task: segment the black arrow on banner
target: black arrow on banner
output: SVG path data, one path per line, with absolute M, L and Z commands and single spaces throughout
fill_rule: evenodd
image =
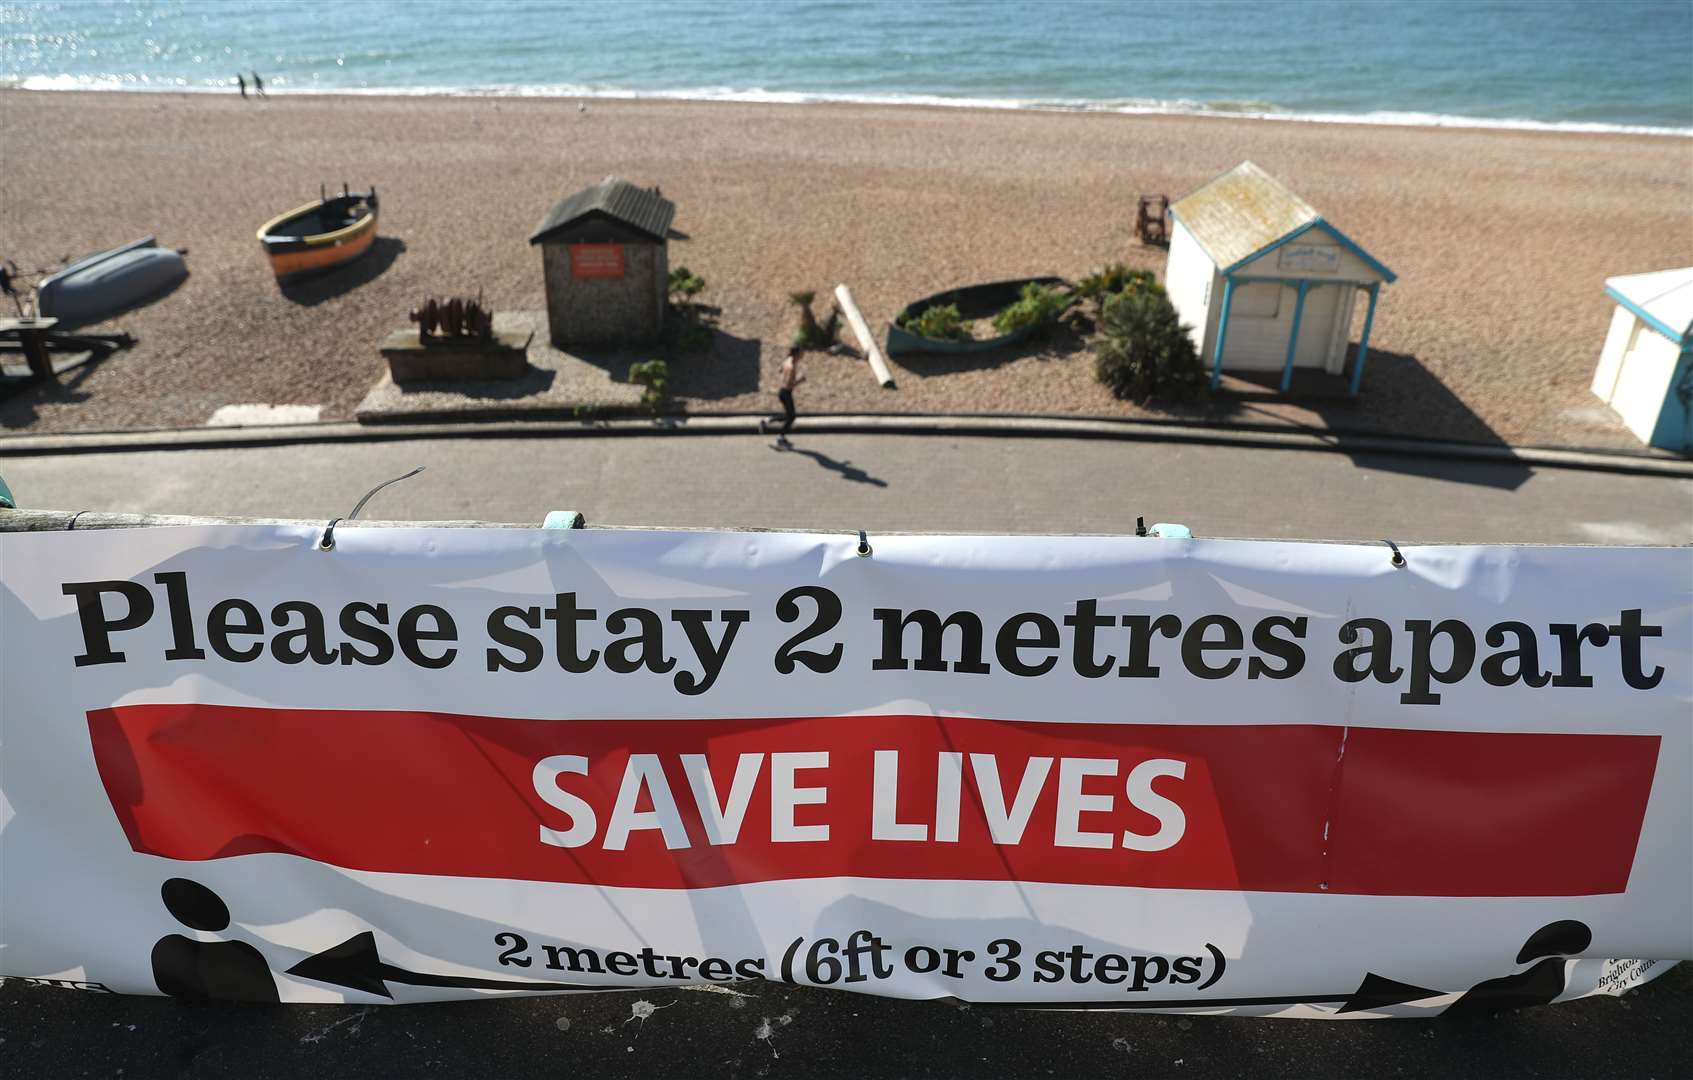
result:
M 1341 1014 L 1360 1011 L 1371 1011 L 1390 1006 L 1441 996 L 1447 992 L 1428 989 L 1395 981 L 1372 973 L 1367 973 L 1361 985 L 1343 1004 L 1337 1013 Z
M 1178 999 L 1065 1002 L 1058 1001 L 1002 1003 L 1013 1007 L 1047 1010 L 1113 1010 L 1117 1011 L 1291 1005 L 1339 1004 L 1338 1014 L 1372 1010 L 1445 995 L 1447 991 L 1433 990 L 1399 982 L 1368 972 L 1358 989 L 1347 995 L 1308 994 L 1279 997 L 1220 998 L 1191 997 Z
M 1490 1012 L 1552 1002 L 1566 989 L 1565 960 L 1586 951 L 1592 944 L 1592 931 L 1586 924 L 1573 920 L 1561 920 L 1541 927 L 1531 935 L 1516 957 L 1517 964 L 1534 964 L 1519 974 L 1487 980 L 1472 987 L 1444 1011 L 1448 1014 Z M 1224 999 L 1191 998 L 1143 1001 L 1002 1003 L 1023 1008 L 1125 1010 L 1312 1004 L 1340 1004 L 1336 1015 L 1373 1010 L 1440 997 L 1449 993 L 1400 982 L 1367 972 L 1359 987 L 1349 995 L 1306 995 L 1302 996 Z
M 560 982 L 526 982 L 428 974 L 409 971 L 381 961 L 372 932 L 365 931 L 342 943 L 305 959 L 288 969 L 287 973 L 302 978 L 393 999 L 386 983 L 396 983 L 416 986 L 519 991 L 552 991 L 570 989 L 622 989 L 626 987 L 587 986 Z
M 286 971 L 289 975 L 393 999 L 386 983 L 431 987 L 517 991 L 599 990 L 636 988 L 556 982 L 530 982 L 428 974 L 409 971 L 381 961 L 372 931 L 365 931 L 297 963 Z M 1191 998 L 1156 1000 L 1117 1000 L 1101 1002 L 1041 1002 L 993 1003 L 1043 1010 L 1138 1010 L 1313 1004 L 1340 1004 L 1337 1014 L 1372 1010 L 1445 995 L 1446 991 L 1427 989 L 1367 973 L 1357 990 L 1347 995 L 1300 995 L 1281 997 L 1225 998 Z

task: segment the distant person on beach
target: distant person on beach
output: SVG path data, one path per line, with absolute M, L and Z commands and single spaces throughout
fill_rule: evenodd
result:
M 248 96 L 247 87 L 245 79 L 239 72 L 237 78 L 240 95 L 245 100 Z
M 262 97 L 267 96 L 262 79 L 256 71 L 252 71 L 252 78 L 256 95 Z
M 792 447 L 786 436 L 792 428 L 796 418 L 794 391 L 799 383 L 805 381 L 805 377 L 798 374 L 797 368 L 799 353 L 798 348 L 791 348 L 780 368 L 777 395 L 783 411 L 783 417 L 760 419 L 760 432 L 768 432 L 773 424 L 779 424 L 773 448 L 784 450 Z

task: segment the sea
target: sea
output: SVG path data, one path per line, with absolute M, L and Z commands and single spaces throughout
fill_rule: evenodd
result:
M 1693 135 L 1693 0 L 1419 2 L 1415 0 L 974 0 L 796 0 L 563 2 L 559 0 L 54 0 L 47 2 L 0 1 L 0 85 L 33 89 L 236 93 L 236 75 L 260 74 L 268 93 L 632 97 L 805 103 L 837 101 L 1040 110 L 1241 115 L 1289 121 L 1559 129 Z

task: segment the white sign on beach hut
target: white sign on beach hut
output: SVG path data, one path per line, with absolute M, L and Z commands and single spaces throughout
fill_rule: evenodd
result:
M 1296 366 L 1342 375 L 1356 295 L 1366 289 L 1369 305 L 1349 386 L 1354 395 L 1359 389 L 1381 285 L 1397 280 L 1394 274 L 1257 165 L 1247 161 L 1174 203 L 1171 212 L 1174 223 L 1166 272 L 1168 296 L 1190 332 L 1203 360 L 1212 366 L 1212 388 L 1217 388 L 1223 371 L 1281 371 L 1281 390 L 1288 390 Z
M 1617 304 L 1592 385 L 1593 392 L 1611 406 L 1637 436 L 1652 446 L 1679 451 L 1693 450 L 1693 267 L 1607 278 L 1606 292 Z

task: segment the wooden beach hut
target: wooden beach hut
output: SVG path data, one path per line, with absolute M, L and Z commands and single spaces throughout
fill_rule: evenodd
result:
M 1368 308 L 1348 388 L 1353 395 L 1359 390 L 1381 286 L 1397 279 L 1393 273 L 1297 196 L 1249 160 L 1175 202 L 1166 277 L 1168 295 L 1192 335 L 1203 362 L 1211 365 L 1213 390 L 1224 372 L 1280 372 L 1280 388 L 1288 391 L 1295 368 L 1318 369 L 1339 377 L 1343 371 L 1357 295 L 1368 293 Z
M 1613 409 L 1640 439 L 1652 446 L 1682 452 L 1693 450 L 1693 267 L 1607 278 L 1606 294 L 1617 303 L 1591 389 Z
M 653 189 L 642 188 L 612 175 L 600 183 L 568 196 L 553 206 L 530 236 L 531 245 L 541 245 L 551 341 L 560 348 L 583 345 L 612 346 L 652 342 L 662 335 L 668 288 L 668 242 L 676 206 Z

